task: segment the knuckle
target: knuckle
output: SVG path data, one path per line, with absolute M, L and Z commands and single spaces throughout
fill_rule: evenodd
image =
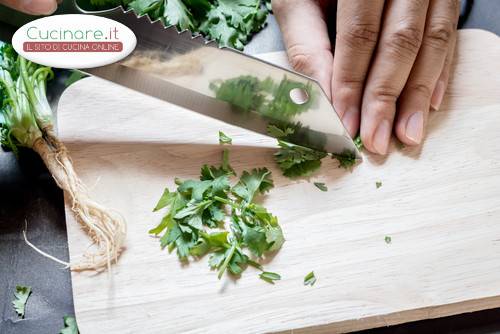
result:
M 391 103 L 395 103 L 399 97 L 399 96 L 401 92 L 397 89 L 396 88 L 389 85 L 383 84 L 377 86 L 373 88 L 371 92 L 375 99 L 381 102 Z
M 288 50 L 290 65 L 296 70 L 300 72 L 305 72 L 307 73 L 310 66 L 312 62 L 313 55 L 305 46 L 300 44 L 295 44 L 297 45 L 289 46 Z
M 364 23 L 356 22 L 352 22 L 349 24 L 339 32 L 339 39 L 343 41 L 350 47 L 354 49 L 370 51 L 374 48 L 378 40 L 379 32 L 379 28 L 377 24 Z
M 404 58 L 413 58 L 417 55 L 421 45 L 423 33 L 421 29 L 416 27 L 410 26 L 403 26 L 388 35 L 384 44 L 388 52 L 396 54 L 396 56 Z
M 422 96 L 422 95 L 426 98 L 430 99 L 433 93 L 431 87 L 429 87 L 429 85 L 422 83 L 411 83 L 407 88 L 408 91 L 410 91 L 410 94 L 418 94 Z
M 453 33 L 454 33 L 454 27 L 452 22 L 448 20 L 438 20 L 434 22 L 431 22 L 427 31 L 425 35 L 425 43 L 435 48 L 442 50 L 447 50 Z

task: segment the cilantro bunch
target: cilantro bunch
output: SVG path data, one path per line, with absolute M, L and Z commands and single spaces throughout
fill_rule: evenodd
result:
M 110 8 L 121 5 L 125 8 L 134 10 L 137 15 L 149 15 L 152 21 L 161 20 L 166 26 L 175 25 L 180 30 L 189 30 L 193 33 L 198 32 L 203 34 L 206 38 L 216 40 L 220 46 L 225 46 L 242 50 L 253 34 L 259 31 L 264 27 L 268 13 L 271 9 L 270 0 L 132 0 L 89 0 L 92 7 L 99 9 Z
M 266 168 L 261 168 L 243 171 L 238 181 L 232 185 L 231 181 L 236 175 L 228 160 L 228 151 L 224 149 L 222 166 L 202 166 L 199 180 L 176 180 L 177 191 L 165 190 L 154 210 L 167 209 L 160 224 L 148 233 L 155 235 L 161 235 L 160 242 L 162 248 L 167 248 L 171 251 L 176 250 L 179 258 L 185 261 L 191 256 L 197 258 L 210 254 L 209 261 L 210 267 L 217 270 L 219 279 L 227 271 L 234 275 L 239 275 L 250 265 L 263 269 L 256 260 L 263 258 L 268 253 L 280 249 L 284 241 L 283 233 L 276 217 L 263 206 L 255 202 L 257 197 L 269 191 L 274 186 L 270 171 Z

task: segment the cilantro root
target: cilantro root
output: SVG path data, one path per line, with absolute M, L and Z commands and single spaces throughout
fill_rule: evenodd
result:
M 109 268 L 112 262 L 116 262 L 122 250 L 125 239 L 126 227 L 124 220 L 119 215 L 108 210 L 90 198 L 88 192 L 74 169 L 66 147 L 57 137 L 53 129 L 53 115 L 46 94 L 46 84 L 54 75 L 50 68 L 37 65 L 17 55 L 10 44 L 0 44 L 0 117 L 0 131 L 1 143 L 17 154 L 19 147 L 25 147 L 33 150 L 39 154 L 57 184 L 65 193 L 71 201 L 72 210 L 77 220 L 90 238 L 95 242 L 97 248 L 96 252 L 89 251 L 82 262 L 71 265 L 72 270 L 99 270 Z

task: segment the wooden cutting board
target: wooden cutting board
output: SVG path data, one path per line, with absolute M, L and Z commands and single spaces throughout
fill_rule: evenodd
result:
M 127 249 L 112 274 L 72 273 L 76 317 L 82 334 L 103 333 L 260 333 L 264 332 L 323 333 L 345 332 L 496 307 L 500 307 L 500 53 L 500 39 L 491 33 L 470 30 L 460 32 L 454 76 L 441 111 L 432 114 L 428 136 L 421 150 L 393 146 L 387 159 L 366 155 L 363 163 L 350 172 L 338 168 L 333 160 L 326 161 L 318 174 L 308 180 L 291 181 L 281 176 L 273 164 L 274 140 L 197 115 L 157 100 L 94 78 L 86 79 L 70 87 L 61 100 L 59 108 L 59 132 L 70 150 L 77 170 L 99 201 L 120 211 L 129 223 Z M 265 264 L 267 270 L 280 273 L 283 279 L 272 286 L 259 279 L 256 270 L 250 267 L 238 281 L 225 276 L 220 282 L 208 267 L 206 258 L 181 266 L 176 255 L 160 250 L 159 241 L 146 233 L 163 217 L 151 211 L 166 185 L 173 188 L 173 177 L 197 178 L 202 163 L 219 163 L 221 152 L 217 133 L 220 129 L 232 137 L 231 162 L 237 171 L 262 166 L 272 168 L 276 186 L 264 200 L 265 205 L 279 217 L 287 240 L 279 253 Z M 73 261 L 90 245 L 69 212 L 67 217 L 70 254 Z M 313 287 L 303 286 L 303 277 L 313 269 L 318 280 Z M 320 192 L 312 181 L 326 182 L 329 192 Z M 392 244 L 385 243 L 384 236 L 392 236 Z M 378 190 L 375 185 L 378 180 L 384 184 Z M 282 54 L 271 57 L 284 59 Z

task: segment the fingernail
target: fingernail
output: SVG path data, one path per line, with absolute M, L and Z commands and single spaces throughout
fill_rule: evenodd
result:
M 416 144 L 420 144 L 422 140 L 423 134 L 423 124 L 424 120 L 423 116 L 423 112 L 419 111 L 420 112 L 416 112 L 409 117 L 406 126 L 406 130 L 405 134 L 408 139 L 412 141 Z
M 57 4 L 55 1 L 49 0 L 24 0 L 22 4 L 22 8 L 28 12 L 32 14 L 39 15 L 48 15 L 53 13 L 57 8 Z
M 443 80 L 439 80 L 437 84 L 436 85 L 435 89 L 431 98 L 431 105 L 433 109 L 438 110 L 440 110 L 439 109 L 441 105 L 445 94 L 446 88 L 445 82 Z
M 391 133 L 391 125 L 388 120 L 382 120 L 378 126 L 375 132 L 373 139 L 373 146 L 376 151 L 377 152 L 382 155 L 388 154 L 387 153 L 387 151 L 390 137 Z

